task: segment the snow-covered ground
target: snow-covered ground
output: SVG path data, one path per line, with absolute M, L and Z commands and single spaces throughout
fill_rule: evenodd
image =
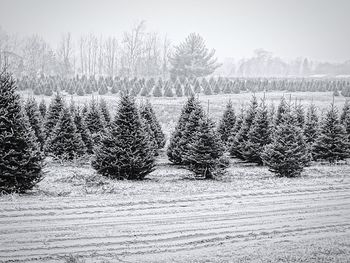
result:
M 265 168 L 240 164 L 232 164 L 226 176 L 213 181 L 193 180 L 191 174 L 184 170 L 160 161 L 159 167 L 143 182 L 113 181 L 100 177 L 87 165 L 62 165 L 49 162 L 45 169 L 47 173 L 45 178 L 33 192 L 23 196 L 13 195 L 0 197 L 0 262 L 163 262 L 350 262 L 350 165 L 331 166 L 318 164 L 306 169 L 302 177 L 294 179 L 276 178 Z

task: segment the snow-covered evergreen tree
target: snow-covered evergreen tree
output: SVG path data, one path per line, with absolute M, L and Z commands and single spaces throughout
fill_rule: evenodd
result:
M 255 96 L 253 96 L 251 100 L 250 104 L 248 108 L 242 124 L 240 128 L 232 141 L 231 145 L 230 146 L 230 155 L 232 156 L 240 159 L 245 160 L 244 154 L 244 150 L 246 146 L 246 144 L 249 138 L 248 137 L 248 133 L 255 117 L 257 110 L 258 105 L 257 100 Z
M 44 120 L 45 120 L 47 109 L 47 107 L 45 101 L 42 99 L 39 105 L 39 110 L 43 121 Z
M 312 156 L 313 156 L 313 147 L 318 135 L 319 123 L 318 115 L 317 114 L 317 110 L 314 104 L 310 104 L 307 111 L 305 123 L 304 130 L 305 141 Z
M 199 111 L 203 111 L 199 101 L 194 98 L 194 96 L 190 96 L 182 109 L 180 117 L 173 133 L 170 139 L 170 143 L 167 152 L 170 161 L 176 164 L 183 164 L 184 161 L 183 158 L 184 153 L 188 144 L 193 137 L 192 136 L 194 132 L 198 127 L 198 123 L 189 123 L 194 120 L 193 113 L 199 112 L 198 118 L 199 116 L 204 114 Z
M 111 124 L 111 128 L 107 130 L 103 137 L 100 145 L 96 148 L 94 158 L 91 165 L 102 175 L 118 179 L 141 180 L 154 169 L 154 157 L 145 128 L 142 123 L 135 101 L 129 96 L 122 96 L 121 100 L 119 104 L 116 116 L 114 120 Z
M 42 178 L 43 157 L 40 151 L 38 143 L 36 141 L 35 136 L 31 128 L 27 117 L 21 108 L 20 97 L 15 92 L 16 86 L 14 81 L 9 74 L 2 72 L 0 75 L 0 192 L 8 193 L 15 192 L 24 192 L 33 188 Z
M 51 100 L 47 113 L 46 120 L 44 126 L 45 137 L 46 139 L 48 138 L 55 127 L 57 123 L 61 113 L 64 107 L 64 101 L 62 97 L 58 92 L 52 100 Z
M 44 136 L 43 123 L 41 115 L 39 111 L 38 105 L 35 99 L 33 98 L 29 98 L 26 102 L 24 107 L 29 121 L 29 123 L 36 137 L 41 149 L 43 149 L 42 148 L 44 144 Z
M 190 141 L 186 151 L 184 154 L 184 162 L 188 165 L 189 169 L 193 171 L 198 175 L 204 176 L 205 179 L 212 179 L 217 171 L 219 167 L 219 161 L 223 154 L 224 148 L 222 144 L 218 134 L 215 130 L 215 125 L 210 119 L 203 115 L 203 118 L 199 120 L 198 127 L 193 136 L 193 140 Z
M 106 101 L 103 99 L 101 99 L 99 105 L 100 106 L 100 110 L 106 123 L 106 125 L 109 125 L 111 121 L 111 115 L 108 108 Z
M 331 163 L 341 160 L 343 160 L 350 157 L 349 144 L 345 128 L 341 123 L 338 115 L 338 111 L 333 102 L 331 106 L 322 122 L 319 135 L 316 141 L 313 150 L 315 160 L 325 160 Z
M 104 117 L 97 102 L 94 100 L 92 100 L 89 105 L 88 111 L 86 113 L 85 118 L 85 122 L 90 132 L 95 143 L 97 143 L 100 141 L 102 134 L 105 130 L 106 126 L 106 121 L 105 123 Z
M 272 142 L 266 146 L 262 154 L 263 161 L 268 167 L 270 171 L 277 174 L 277 176 L 286 177 L 295 177 L 300 175 L 304 168 L 310 162 L 310 156 L 307 149 L 302 131 L 296 124 L 296 117 L 288 104 L 287 104 L 284 112 L 279 115 L 279 123 L 276 128 L 272 138 Z
M 73 114 L 74 122 L 76 126 L 77 132 L 80 134 L 83 141 L 87 150 L 88 155 L 93 153 L 93 148 L 94 144 L 91 133 L 90 132 L 86 125 L 84 117 L 79 107 L 78 107 L 74 110 Z
M 245 160 L 251 162 L 256 163 L 259 165 L 263 165 L 262 154 L 264 147 L 271 142 L 271 126 L 270 122 L 268 109 L 264 98 L 258 108 L 252 124 L 247 135 L 248 139 L 244 148 L 243 153 Z
M 55 158 L 63 160 L 72 160 L 79 157 L 83 156 L 86 152 L 86 148 L 80 134 L 77 129 L 70 109 L 66 107 L 62 111 L 59 119 L 53 131 L 47 141 L 45 145 L 45 152 Z
M 233 132 L 235 125 L 236 121 L 236 117 L 235 112 L 233 108 L 232 102 L 230 99 L 226 106 L 226 108 L 220 121 L 218 128 L 218 132 L 221 139 L 225 146 L 228 146 L 229 138 L 231 136 L 233 136 Z

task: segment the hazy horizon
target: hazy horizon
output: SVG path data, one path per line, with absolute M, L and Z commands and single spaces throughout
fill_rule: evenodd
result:
M 257 1 L 259 0 L 237 1 L 222 0 L 218 1 L 183 1 L 162 1 L 158 0 L 146 1 L 131 0 L 127 1 L 94 0 L 56 1 L 34 0 L 0 0 L 1 4 L 0 26 L 7 32 L 22 35 L 38 34 L 55 47 L 63 33 L 70 32 L 75 40 L 82 35 L 92 33 L 103 36 L 114 36 L 120 39 L 124 31 L 130 30 L 132 26 L 145 19 L 147 29 L 168 37 L 173 45 L 178 45 L 190 32 L 196 32 L 203 36 L 209 49 L 214 48 L 219 59 L 231 58 L 238 59 L 246 57 L 251 57 L 256 49 L 262 48 L 284 59 L 293 59 L 297 57 L 306 57 L 312 60 L 332 62 L 343 62 L 350 59 L 350 28 L 345 26 L 350 24 L 350 17 L 347 12 L 350 8 L 350 1 L 341 0 L 335 1 L 324 0 L 320 1 L 313 0 L 299 1 L 288 0 L 284 1 L 273 0 Z

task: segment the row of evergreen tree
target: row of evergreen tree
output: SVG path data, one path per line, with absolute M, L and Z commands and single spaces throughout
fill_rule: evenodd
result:
M 231 102 L 229 102 L 217 129 L 206 115 L 199 101 L 192 96 L 187 102 L 183 109 L 175 131 L 172 135 L 167 153 L 170 161 L 176 164 L 187 165 L 196 172 L 210 178 L 228 162 L 222 157 L 225 148 L 231 156 L 246 162 L 255 163 L 259 165 L 267 165 L 271 171 L 276 173 L 280 176 L 294 177 L 300 175 L 304 167 L 308 165 L 312 160 L 319 161 L 323 160 L 332 163 L 350 158 L 350 105 L 346 103 L 340 116 L 336 107 L 332 104 L 324 117 L 320 120 L 316 107 L 313 103 L 308 107 L 306 115 L 302 104 L 295 102 L 287 101 L 282 97 L 276 112 L 271 104 L 269 108 L 264 97 L 259 104 L 254 95 L 247 109 L 242 106 L 238 114 L 236 114 Z
M 165 138 L 150 103 L 145 103 L 138 107 L 132 95 L 124 94 L 121 98 L 115 116 L 111 117 L 106 103 L 93 101 L 81 108 L 72 103 L 68 107 L 60 94 L 56 94 L 47 110 L 44 103 L 37 104 L 31 97 L 22 108 L 19 96 L 15 91 L 15 83 L 9 74 L 4 73 L 0 75 L 0 180 L 0 190 L 7 192 L 17 191 L 22 192 L 33 187 L 42 177 L 42 167 L 45 154 L 64 160 L 70 160 L 92 153 L 92 166 L 102 175 L 119 179 L 141 180 L 155 168 L 155 157 L 165 144 Z M 268 166 L 270 170 L 280 176 L 297 177 L 311 160 L 326 160 L 332 163 L 350 157 L 350 105 L 346 104 L 340 117 L 333 103 L 320 122 L 314 105 L 310 105 L 305 116 L 304 109 L 300 103 L 293 103 L 282 98 L 276 112 L 272 106 L 268 107 L 264 98 L 259 104 L 254 95 L 247 109 L 242 107 L 237 116 L 230 101 L 217 128 L 194 95 L 190 96 L 183 108 L 176 128 L 171 138 L 167 153 L 170 161 L 184 166 L 205 178 L 213 178 L 228 166 L 229 161 L 224 154 L 226 150 L 232 156 L 246 161 Z
M 180 78 L 167 80 L 150 78 L 146 80 L 145 78 L 131 78 L 133 79 L 114 77 L 100 77 L 96 79 L 92 76 L 88 77 L 84 76 L 67 79 L 56 76 L 42 76 L 35 78 L 24 77 L 17 81 L 20 90 L 32 89 L 35 95 L 43 95 L 51 96 L 58 91 L 64 91 L 71 95 L 75 95 L 83 96 L 97 92 L 101 95 L 109 93 L 113 94 L 124 93 L 126 92 L 135 96 L 142 96 L 146 97 L 150 96 L 159 97 L 177 97 L 188 96 L 192 94 L 203 94 L 207 95 L 218 94 L 235 94 L 248 91 L 254 92 L 261 91 L 273 91 L 280 90 L 292 92 L 299 91 L 333 91 L 336 95 L 341 93 L 343 96 L 350 97 L 350 82 L 344 79 L 284 79 L 250 78 L 246 79 L 242 78 L 237 78 L 233 79 L 220 77 L 216 78 L 204 78 L 200 79 L 180 77 Z

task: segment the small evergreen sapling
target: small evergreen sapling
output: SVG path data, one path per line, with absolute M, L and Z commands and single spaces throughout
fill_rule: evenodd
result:
M 218 128 L 218 132 L 222 141 L 224 145 L 228 146 L 229 137 L 233 135 L 233 131 L 235 126 L 236 121 L 236 117 L 235 112 L 233 108 L 232 102 L 230 99 L 226 106 L 226 108 L 220 121 Z

